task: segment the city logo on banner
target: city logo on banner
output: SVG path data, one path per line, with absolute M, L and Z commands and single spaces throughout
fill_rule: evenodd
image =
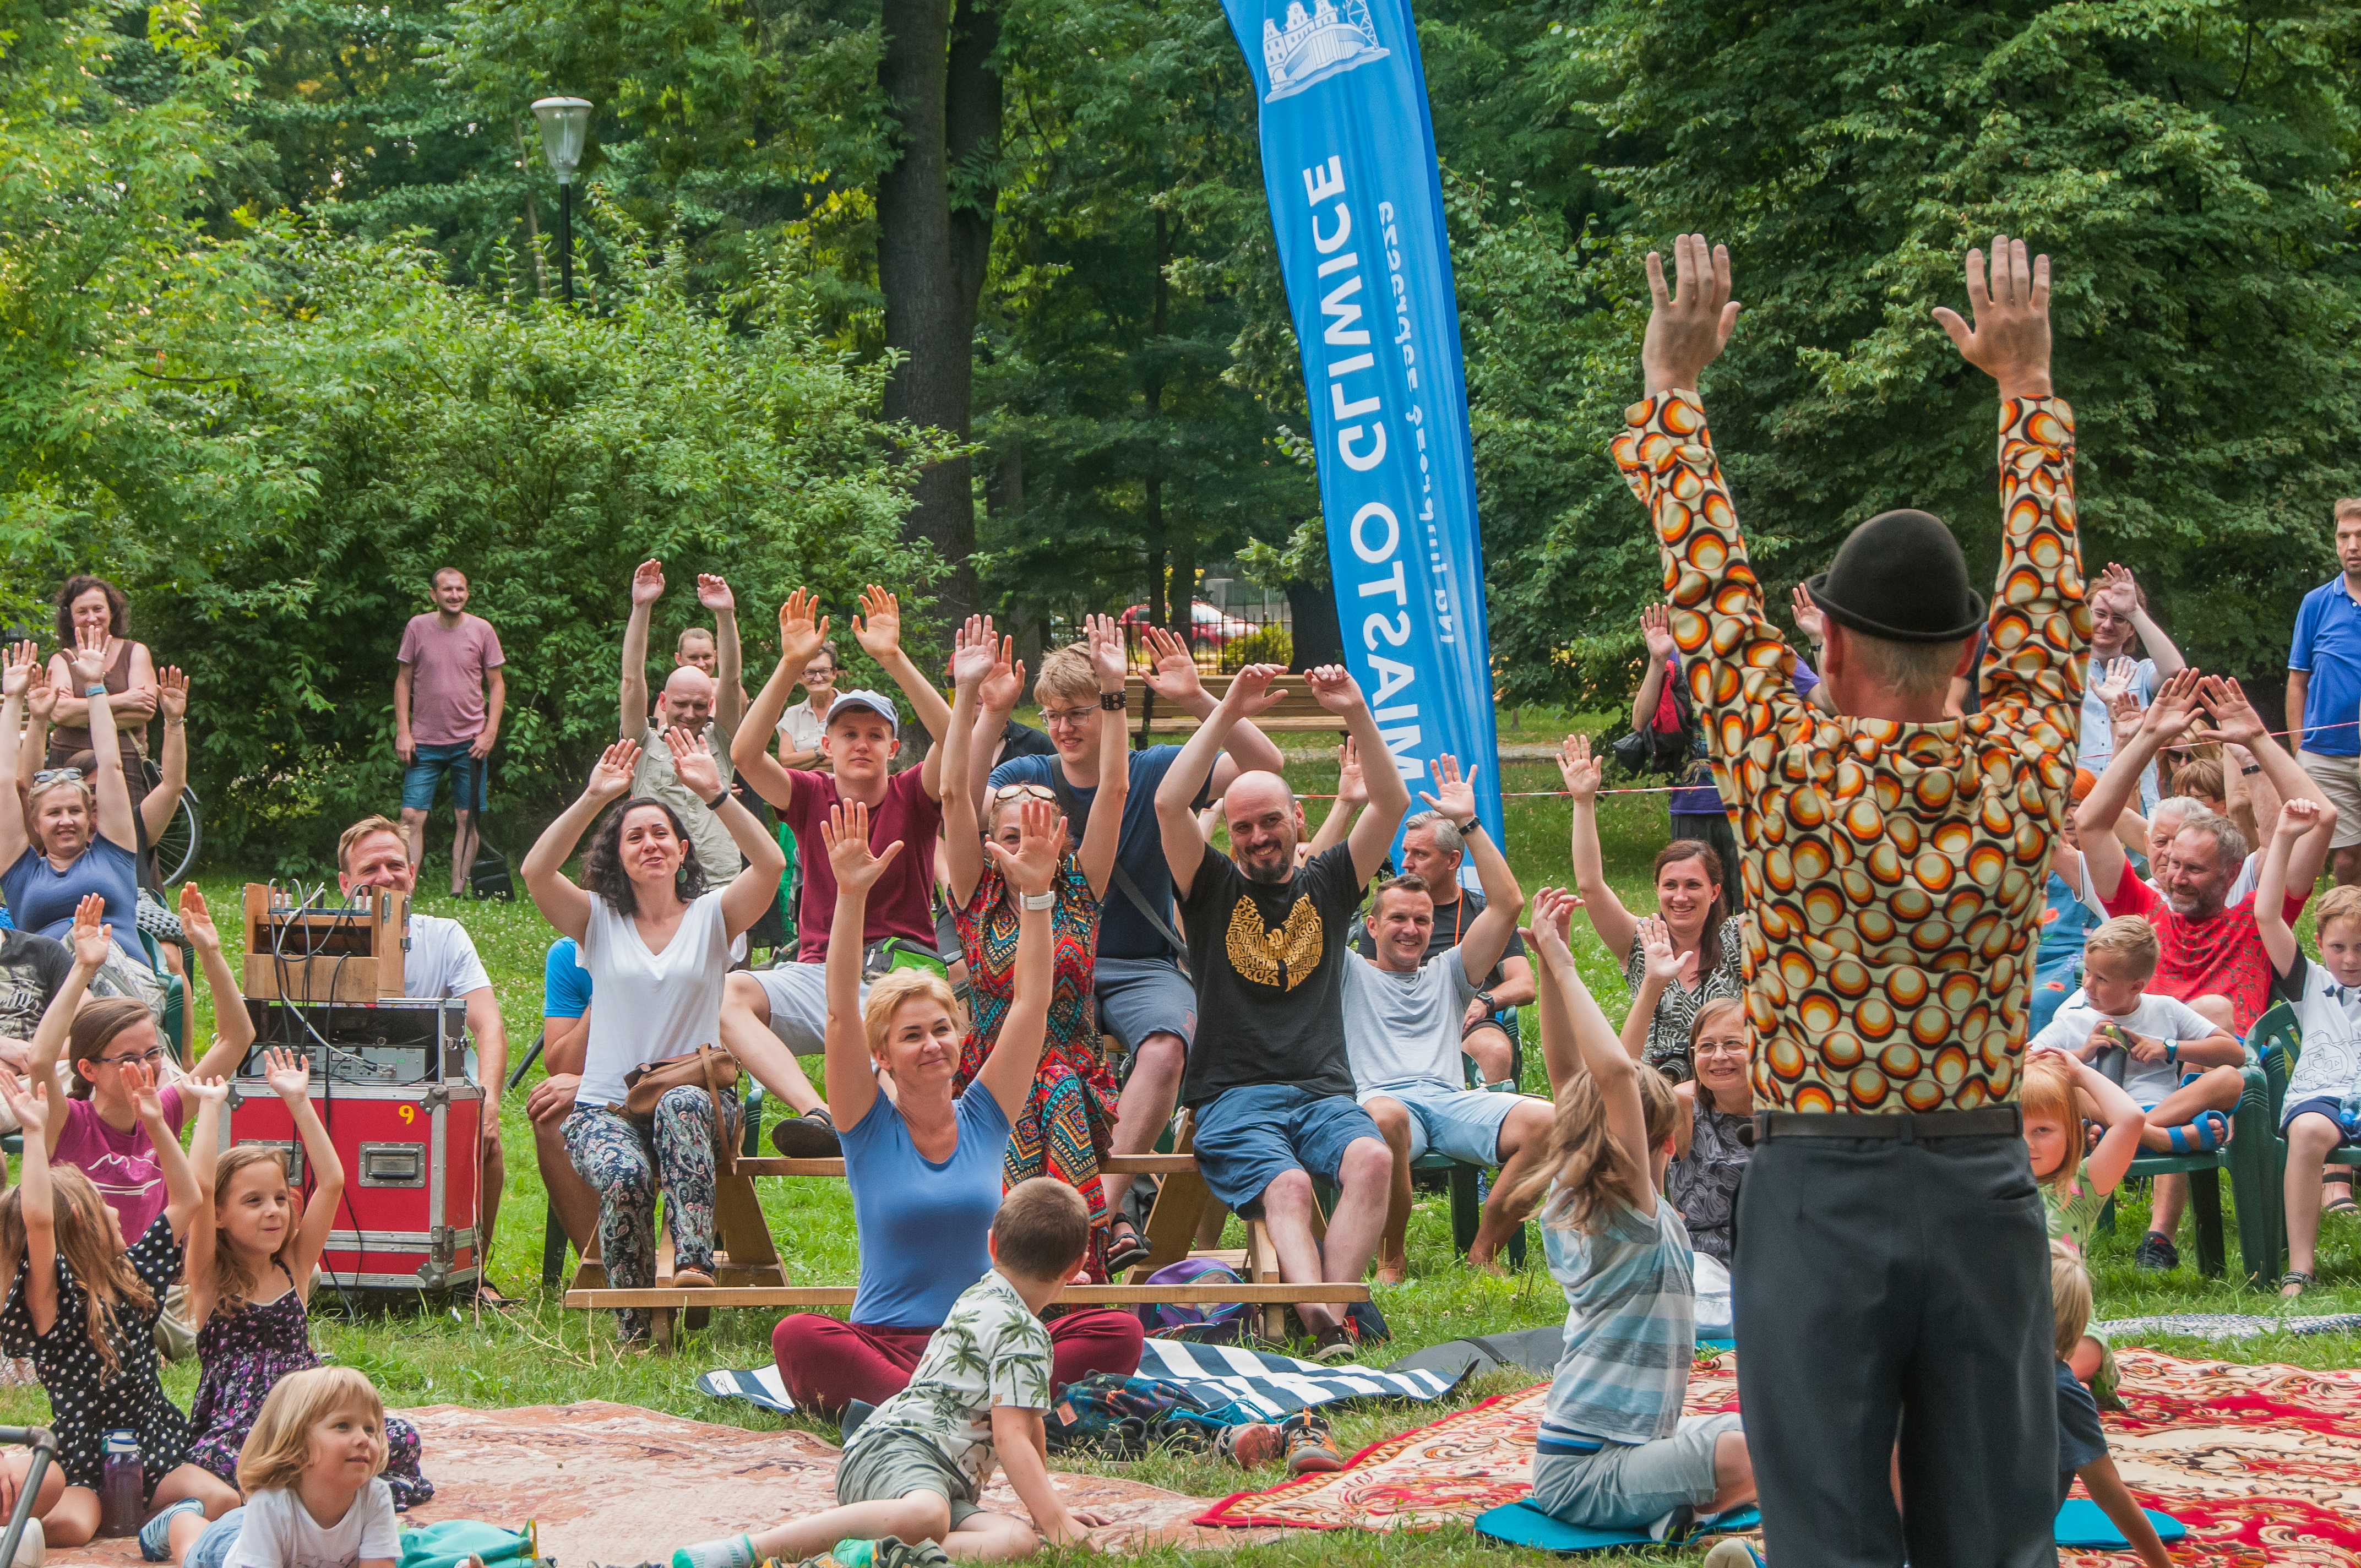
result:
M 1274 104 L 1330 78 L 1388 57 L 1389 51 L 1380 46 L 1365 0 L 1346 0 L 1341 13 L 1333 0 L 1317 0 L 1309 14 L 1301 0 L 1289 0 L 1284 28 L 1267 16 L 1264 22 L 1263 49 L 1271 87 L 1264 102 Z

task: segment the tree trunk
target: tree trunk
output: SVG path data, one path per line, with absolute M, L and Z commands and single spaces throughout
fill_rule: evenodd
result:
M 1190 641 L 1189 592 L 1174 569 L 1186 550 L 1177 551 L 1163 511 L 1160 474 L 1155 472 L 1152 456 L 1144 484 L 1149 554 L 1149 593 L 1147 608 L 1152 623 L 1178 632 L 1185 647 Z M 1168 287 L 1165 276 L 1168 245 L 1167 215 L 1159 203 L 1152 209 L 1154 272 L 1148 343 L 1159 344 L 1167 326 Z M 1161 376 L 1152 368 L 1142 389 L 1151 442 L 1160 438 Z
M 998 18 L 971 0 L 959 0 L 958 26 L 951 25 L 950 0 L 883 0 L 886 42 L 879 76 L 897 123 L 902 155 L 878 180 L 879 265 L 887 344 L 906 355 L 888 384 L 884 402 L 886 417 L 941 429 L 964 442 L 971 433 L 973 336 L 992 227 L 1002 84 L 988 61 L 997 42 Z M 975 609 L 979 597 L 972 563 L 974 526 L 970 462 L 961 456 L 935 465 L 921 475 L 905 537 L 931 543 L 950 570 L 938 604 L 942 619 L 953 622 Z

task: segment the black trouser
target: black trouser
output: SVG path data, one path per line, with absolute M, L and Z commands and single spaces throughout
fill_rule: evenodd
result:
M 1979 1135 L 1929 1139 L 1775 1137 L 1756 1144 L 1741 1187 L 1733 1283 L 1741 1399 L 1771 1563 L 1800 1568 L 1898 1568 L 1906 1556 L 1913 1568 L 2007 1568 L 2054 1563 L 2059 1450 L 2047 1229 L 2022 1136 Z M 1898 1438 L 1904 1515 L 1897 1517 L 1889 1483 L 1889 1459 Z

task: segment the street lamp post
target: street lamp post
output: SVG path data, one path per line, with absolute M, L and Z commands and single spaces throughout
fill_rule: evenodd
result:
M 592 106 L 588 101 L 572 97 L 550 97 L 533 102 L 532 108 L 537 118 L 545 157 L 556 177 L 561 192 L 561 277 L 564 298 L 569 306 L 573 303 L 571 217 L 571 186 L 586 146 L 588 116 Z

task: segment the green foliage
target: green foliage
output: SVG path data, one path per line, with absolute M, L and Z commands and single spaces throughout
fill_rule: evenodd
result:
M 1220 663 L 1224 670 L 1235 671 L 1251 664 L 1274 663 L 1283 667 L 1290 667 L 1293 657 L 1292 638 L 1285 626 L 1272 624 L 1231 640 L 1220 651 Z

